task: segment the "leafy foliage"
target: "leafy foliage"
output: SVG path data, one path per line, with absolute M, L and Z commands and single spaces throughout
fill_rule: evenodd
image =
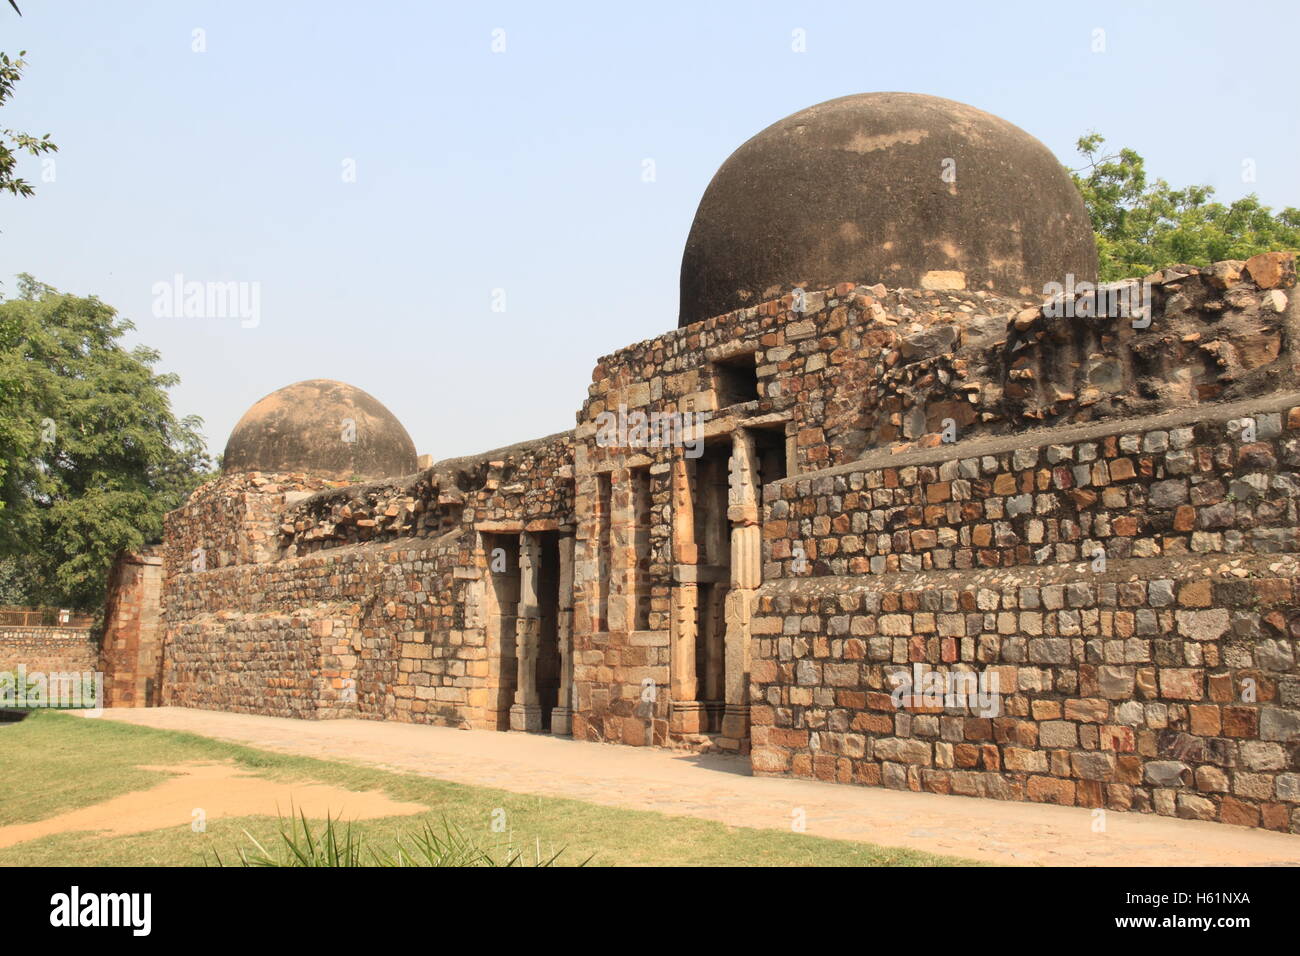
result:
M 24 562 L 13 556 L 0 557 L 0 607 L 11 606 L 20 606 L 26 604 L 28 595 L 34 590 Z
M 166 391 L 178 381 L 175 375 L 154 373 L 159 353 L 142 345 L 128 351 L 119 339 L 134 326 L 97 298 L 64 295 L 24 274 L 18 278 L 20 298 L 0 303 L 0 557 L 20 558 L 29 603 L 92 609 L 101 603 L 109 567 L 118 550 L 138 548 L 161 537 L 163 514 L 178 506 L 211 469 L 195 417 L 176 419 Z
M 15 174 L 19 154 L 25 152 L 34 156 L 56 151 L 58 147 L 49 139 L 49 134 L 39 137 L 0 126 L 0 192 L 7 191 L 13 195 L 28 196 L 34 194 L 31 185 Z M 6 53 L 0 53 L 0 107 L 10 98 L 26 64 L 25 51 L 21 51 L 16 59 L 11 59 Z
M 1097 241 L 1102 282 L 1141 276 L 1174 264 L 1206 265 L 1224 259 L 1245 259 L 1259 252 L 1300 249 L 1300 210 L 1290 206 L 1275 214 L 1252 194 L 1227 205 L 1212 200 L 1214 189 L 1205 185 L 1174 189 L 1160 178 L 1149 182 L 1143 158 L 1130 148 L 1101 156 L 1104 137 L 1092 132 L 1078 139 L 1077 148 L 1087 161 L 1086 167 L 1071 172 L 1090 214 Z

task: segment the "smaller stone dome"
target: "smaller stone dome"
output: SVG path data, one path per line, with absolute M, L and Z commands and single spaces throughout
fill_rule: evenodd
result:
M 279 389 L 256 402 L 237 423 L 227 442 L 222 465 L 223 472 L 303 473 L 336 480 L 385 478 L 412 474 L 418 469 L 414 443 L 398 419 L 378 400 L 359 388 L 334 380 L 308 380 Z

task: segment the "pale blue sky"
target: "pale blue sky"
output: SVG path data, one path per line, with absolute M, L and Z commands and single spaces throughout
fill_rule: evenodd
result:
M 340 378 L 372 392 L 404 421 L 422 454 L 466 454 L 570 428 L 598 356 L 676 326 L 679 258 L 696 205 L 715 169 L 748 137 L 791 112 L 833 97 L 878 89 L 929 93 L 969 103 L 1024 127 L 1070 163 L 1076 138 L 1092 128 L 1146 156 L 1149 169 L 1177 185 L 1206 181 L 1227 201 L 1254 190 L 1271 206 L 1300 205 L 1300 125 L 1295 122 L 1292 39 L 1300 26 L 1295 3 L 868 3 L 414 3 L 242 0 L 157 2 L 20 0 L 22 19 L 0 3 L 0 50 L 28 50 L 29 67 L 0 125 L 51 135 L 59 145 L 53 182 L 42 182 L 39 162 L 23 162 L 36 198 L 0 198 L 0 281 L 24 270 L 63 290 L 99 296 L 138 323 L 136 338 L 162 350 L 162 367 L 183 377 L 172 398 L 178 414 L 201 414 L 214 453 L 244 410 L 265 393 L 302 378 Z M 244 329 L 237 319 L 154 318 L 152 286 L 181 272 L 188 280 L 260 282 L 261 322 Z M 1257 182 L 1242 183 L 1242 160 L 1255 160 Z M 194 29 L 205 30 L 206 53 L 192 52 Z M 492 311 L 493 289 L 505 289 L 505 313 Z M 356 160 L 356 183 L 343 182 L 343 161 Z M 644 159 L 655 161 L 656 182 L 642 182 Z M 1095 29 L 1105 30 L 1105 52 L 1092 53 Z M 791 50 L 796 29 L 805 31 L 806 53 Z M 495 29 L 504 30 L 505 52 L 491 51 Z

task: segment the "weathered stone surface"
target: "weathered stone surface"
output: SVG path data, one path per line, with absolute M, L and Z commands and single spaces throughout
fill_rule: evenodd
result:
M 1278 707 L 1266 706 L 1260 710 L 1259 735 L 1262 740 L 1289 742 L 1300 738 L 1300 711 Z
M 1294 803 L 1300 802 L 1300 773 L 1285 773 L 1277 776 L 1275 780 L 1276 795 L 1278 799 Z
M 1067 721 L 1045 721 L 1039 727 L 1039 742 L 1041 746 L 1046 747 L 1073 748 L 1078 746 L 1077 724 Z
M 1266 252 L 1253 256 L 1245 262 L 1245 271 L 1250 274 L 1252 280 L 1262 289 L 1273 289 L 1285 285 L 1295 284 L 1295 262 L 1293 253 L 1283 252 Z
M 1093 780 L 1107 780 L 1112 779 L 1115 768 L 1115 757 L 1111 754 L 1100 752 L 1092 753 L 1076 753 L 1072 755 L 1071 760 L 1072 767 L 1075 775 L 1081 778 Z
M 994 289 L 1008 293 L 1041 292 L 1046 282 L 1096 278 L 1097 258 L 1089 220 L 1078 193 L 1049 150 L 1027 133 L 996 117 L 960 103 L 908 93 L 871 93 L 839 98 L 799 111 L 758 133 L 733 153 L 714 176 L 697 210 L 682 260 L 680 324 L 685 326 L 789 292 L 798 285 L 814 290 L 847 280 L 923 289 Z M 943 203 L 934 203 L 932 186 L 915 170 L 952 167 L 954 157 L 961 157 L 962 171 L 933 188 L 944 190 Z M 780 241 L 772 241 L 772 228 L 779 222 Z
M 1204 611 L 1176 611 L 1176 620 L 1179 633 L 1193 640 L 1200 641 L 1217 640 L 1229 629 L 1229 612 L 1225 609 L 1220 608 Z
M 1146 782 L 1163 787 L 1177 787 L 1185 785 L 1190 773 L 1190 768 L 1184 763 L 1173 761 L 1153 761 L 1146 764 L 1144 770 L 1144 775 Z

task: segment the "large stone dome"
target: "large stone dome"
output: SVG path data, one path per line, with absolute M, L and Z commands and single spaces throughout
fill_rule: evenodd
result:
M 224 472 L 306 473 L 314 476 L 342 480 L 358 477 L 368 479 L 406 475 L 417 471 L 416 448 L 404 427 L 384 405 L 362 389 L 334 380 L 308 380 L 284 387 L 257 401 L 237 423 L 228 440 L 222 464 Z
M 789 293 L 795 285 L 815 289 L 851 280 L 894 287 L 987 289 L 1008 294 L 1039 295 L 1048 281 L 1096 279 L 1097 257 L 1089 216 L 1067 170 L 1041 142 L 1007 121 L 967 105 L 926 95 L 886 92 L 844 96 L 795 113 L 760 132 L 731 154 L 710 183 L 696 213 L 682 261 L 679 326 Z

